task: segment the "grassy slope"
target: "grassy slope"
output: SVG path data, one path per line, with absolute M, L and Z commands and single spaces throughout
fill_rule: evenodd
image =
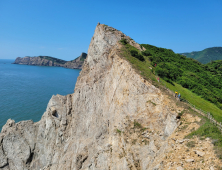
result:
M 182 98 L 186 99 L 187 100 L 198 108 L 199 108 L 204 111 L 209 112 L 210 112 L 217 121 L 222 122 L 222 110 L 210 102 L 206 100 L 205 100 L 196 94 L 178 84 L 174 83 L 176 85 L 174 86 L 161 79 L 160 79 L 162 83 L 158 83 L 156 78 L 157 78 L 154 73 L 155 73 L 155 69 L 151 64 L 151 63 L 148 58 L 144 56 L 145 60 L 144 62 L 141 61 L 136 58 L 131 56 L 130 51 L 131 50 L 135 50 L 139 52 L 136 48 L 128 44 L 126 44 L 122 49 L 122 53 L 121 51 L 122 56 L 126 58 L 139 73 L 147 80 L 151 80 L 154 85 L 159 87 L 161 86 L 165 86 L 166 84 L 167 88 L 168 88 L 173 91 L 177 90 L 180 94 L 181 93 Z
M 168 83 L 162 79 L 160 79 L 160 83 L 157 82 L 155 74 L 155 68 L 152 67 L 151 63 L 148 58 L 144 56 L 145 60 L 144 62 L 141 61 L 136 58 L 132 57 L 130 53 L 130 50 L 136 50 L 139 52 L 136 48 L 131 46 L 127 44 L 122 47 L 121 52 L 121 56 L 128 60 L 136 70 L 139 73 L 147 80 L 151 81 L 154 85 L 161 88 L 161 87 L 165 86 L 171 90 L 173 91 L 177 90 L 181 94 L 182 98 L 186 99 L 187 100 L 198 108 L 207 112 L 210 112 L 217 121 L 222 122 L 222 110 L 217 107 L 209 101 L 205 100 L 196 94 L 185 88 L 175 83 L 175 86 L 171 85 L 173 84 Z M 192 132 L 186 137 L 191 138 L 195 135 L 200 137 L 202 139 L 209 137 L 213 140 L 213 143 L 215 147 L 215 152 L 220 159 L 222 159 L 222 135 L 218 128 L 214 125 L 205 117 L 204 117 L 198 113 L 191 109 L 189 109 L 191 114 L 195 114 L 202 118 L 201 124 L 200 128 L 195 131 Z
M 222 116 L 221 118 L 222 112 L 222 110 L 220 109 L 210 102 L 206 100 L 205 100 L 196 94 L 187 89 L 182 87 L 182 86 L 175 83 L 174 82 L 175 86 L 171 85 L 173 84 L 168 83 L 163 80 L 162 80 L 170 90 L 175 91 L 177 90 L 185 100 L 187 100 L 198 108 L 204 111 L 209 112 L 210 112 L 217 121 L 222 122 Z
M 155 85 L 156 83 L 157 85 L 157 82 L 154 74 L 153 74 L 151 69 L 149 68 L 154 68 L 151 65 L 151 64 L 148 58 L 146 57 L 145 56 L 145 61 L 143 62 L 134 57 L 131 56 L 130 51 L 131 50 L 135 50 L 139 52 L 140 54 L 139 50 L 138 50 L 134 47 L 128 44 L 126 44 L 122 49 L 121 55 L 128 60 L 137 71 L 147 80 L 151 79 Z

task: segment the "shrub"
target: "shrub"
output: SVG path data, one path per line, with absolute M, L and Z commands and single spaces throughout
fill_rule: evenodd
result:
M 120 42 L 124 45 L 128 44 L 127 43 L 127 40 L 125 39 L 121 39 Z
M 145 61 L 144 57 L 140 54 L 135 58 L 137 58 L 141 61 Z
M 147 49 L 146 51 L 142 51 L 142 55 L 147 56 L 151 56 L 151 54 Z
M 141 61 L 145 61 L 144 57 L 140 54 L 137 54 L 139 53 L 135 50 L 131 50 L 130 52 L 132 56 L 140 60 Z
M 190 141 L 186 144 L 188 148 L 189 147 L 192 148 L 195 147 L 195 142 L 194 141 Z
M 152 62 L 154 58 L 152 57 L 154 56 L 148 56 L 150 61 Z
M 118 128 L 117 131 L 117 133 L 121 134 L 121 132 Z
M 134 121 L 134 128 L 143 128 L 141 124 L 136 121 Z
M 138 54 L 139 53 L 135 50 L 131 50 L 130 52 L 133 57 L 136 57 Z

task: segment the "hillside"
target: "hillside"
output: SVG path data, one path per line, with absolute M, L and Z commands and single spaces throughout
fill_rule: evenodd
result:
M 148 50 L 142 52 L 147 61 L 139 64 L 142 65 L 149 64 L 155 68 L 155 73 L 166 81 L 172 84 L 175 82 L 181 85 L 182 87 L 187 88 L 198 95 L 207 100 L 215 104 L 218 108 L 222 109 L 222 92 L 221 90 L 222 86 L 222 82 L 221 71 L 207 65 L 202 64 L 195 60 L 190 58 L 186 58 L 185 56 L 179 54 L 175 54 L 172 50 L 160 48 L 146 44 L 140 44 Z M 150 72 L 148 69 L 148 71 L 144 70 L 144 74 Z M 154 74 L 154 69 L 152 71 Z
M 22 64 L 27 65 L 44 66 L 53 66 L 69 68 L 74 69 L 81 69 L 85 59 L 86 59 L 87 55 L 86 53 L 82 53 L 79 57 L 74 60 L 70 61 L 67 61 L 52 57 L 48 56 L 29 57 L 23 57 L 25 58 L 17 57 L 14 63 L 12 64 Z
M 207 64 L 208 67 L 218 71 L 218 76 L 219 74 L 222 75 L 222 60 L 215 60 L 217 61 L 213 61 Z
M 222 47 L 214 47 L 210 48 L 207 48 L 201 51 L 196 51 L 189 53 L 181 53 L 181 54 L 186 56 L 186 57 L 195 59 L 202 63 L 203 64 L 205 64 L 215 60 L 222 60 Z
M 16 123 L 10 119 L 4 125 L 0 134 L 0 169 L 4 170 L 25 169 L 39 169 L 50 170 L 73 169 L 77 170 L 84 169 L 111 170 L 111 169 L 134 170 L 175 169 L 180 170 L 192 168 L 193 169 L 201 168 L 210 169 L 222 166 L 220 159 L 216 157 L 211 139 L 206 137 L 210 134 L 204 128 L 204 135 L 202 142 L 199 137 L 188 137 L 190 132 L 197 132 L 201 130 L 202 124 L 208 122 L 186 104 L 177 100 L 171 92 L 161 84 L 163 80 L 157 82 L 155 73 L 160 62 L 162 51 L 170 55 L 165 58 L 169 63 L 171 56 L 175 57 L 172 50 L 162 49 L 147 45 L 140 45 L 120 31 L 106 25 L 98 23 L 88 49 L 88 55 L 84 62 L 83 66 L 75 86 L 75 92 L 66 96 L 57 95 L 52 97 L 48 103 L 47 108 L 40 121 L 35 123 L 31 121 L 23 121 Z M 213 125 L 209 123 L 208 129 L 214 129 L 211 134 L 216 134 L 218 140 L 221 136 L 217 129 L 215 130 Z M 163 78 L 172 84 L 174 83 L 172 77 L 163 75 Z M 186 62 L 186 57 L 175 54 L 178 58 L 183 58 Z M 213 143 L 220 144 L 220 139 Z M 193 61 L 192 59 L 188 59 L 190 65 Z

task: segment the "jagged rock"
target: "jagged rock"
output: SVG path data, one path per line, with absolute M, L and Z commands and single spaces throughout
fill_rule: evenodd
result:
M 199 156 L 202 157 L 206 154 L 205 153 L 200 151 L 195 150 L 194 152 Z
M 6 123 L 2 128 L 2 131 L 1 132 L 3 133 L 7 131 L 7 129 L 15 125 L 15 121 L 10 119 L 8 119 Z
M 7 163 L 7 159 L 2 149 L 2 147 L 0 144 L 0 168 L 5 167 L 3 166 L 7 165 L 8 161 Z
M 190 163 L 195 161 L 193 160 L 195 159 L 186 159 L 186 162 Z
M 210 170 L 214 170 L 214 167 L 212 166 L 211 165 Z
M 176 142 L 182 144 L 185 140 L 179 140 Z
M 178 166 L 176 170 L 184 170 L 184 168 L 180 166 L 179 167 Z
M 177 127 L 176 112 L 171 112 L 169 108 L 178 107 L 170 104 L 170 99 L 154 86 L 135 71 L 129 62 L 124 59 L 121 55 L 122 44 L 118 42 L 123 38 L 130 44 L 140 50 L 144 50 L 132 39 L 121 32 L 111 27 L 102 24 L 98 24 L 88 50 L 88 55 L 78 78 L 75 88 L 75 93 L 70 95 L 65 96 L 57 95 L 52 97 L 49 102 L 47 108 L 40 121 L 35 123 L 31 121 L 23 121 L 8 127 L 9 122 L 5 123 L 7 127 L 0 136 L 3 135 L 1 144 L 9 163 L 4 166 L 9 169 L 49 169 L 53 170 L 58 169 L 126 169 L 140 169 L 149 170 L 157 168 L 161 168 L 164 155 L 168 147 L 167 139 Z M 150 133 L 141 135 L 141 129 L 131 129 L 135 120 L 144 127 L 150 128 Z M 146 101 L 155 101 L 159 106 L 149 105 Z M 156 133 L 160 131 L 163 136 L 160 136 Z M 1 157 L 5 160 L 3 153 L 0 153 Z M 147 142 L 141 143 L 142 139 Z
M 210 141 L 210 138 L 208 137 L 204 140 L 209 141 Z

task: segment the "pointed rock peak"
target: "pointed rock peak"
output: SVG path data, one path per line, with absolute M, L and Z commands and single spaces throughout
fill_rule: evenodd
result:
M 88 62 L 89 67 L 94 67 L 94 64 L 98 62 L 98 60 L 104 60 L 109 55 L 110 51 L 114 46 L 118 44 L 118 42 L 122 39 L 126 39 L 127 43 L 128 43 L 133 46 L 140 50 L 143 50 L 139 44 L 137 43 L 131 38 L 120 31 L 114 28 L 107 25 L 98 23 L 96 27 L 95 31 L 90 44 L 88 51 L 87 64 Z

